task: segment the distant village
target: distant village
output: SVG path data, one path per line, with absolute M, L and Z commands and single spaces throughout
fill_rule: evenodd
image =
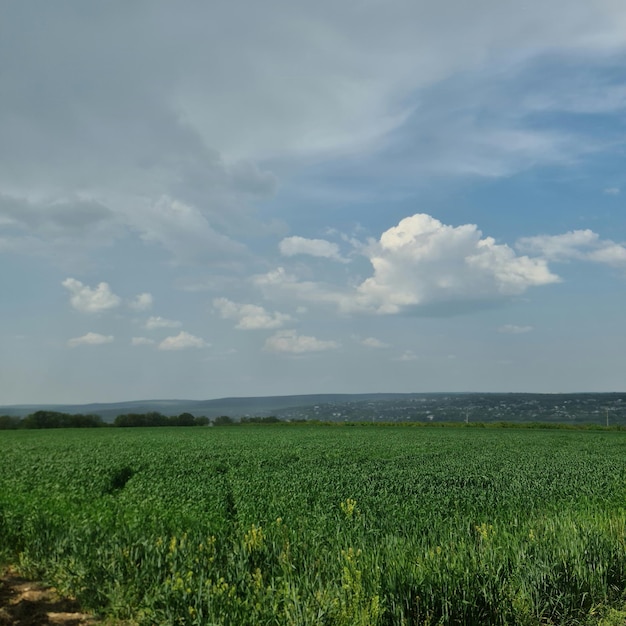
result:
M 276 410 L 275 415 L 282 420 L 361 421 L 386 422 L 521 422 L 536 422 L 611 425 L 626 425 L 626 394 L 480 394 L 417 394 L 399 399 L 386 399 L 382 400 L 333 402 Z

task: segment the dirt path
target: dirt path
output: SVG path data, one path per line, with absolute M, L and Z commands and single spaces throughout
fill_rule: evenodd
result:
M 102 623 L 88 614 L 80 612 L 80 608 L 75 600 L 60 597 L 54 588 L 39 583 L 26 580 L 18 576 L 12 570 L 2 572 L 0 579 L 0 626 L 43 626 L 50 625 L 73 626 L 90 626 Z

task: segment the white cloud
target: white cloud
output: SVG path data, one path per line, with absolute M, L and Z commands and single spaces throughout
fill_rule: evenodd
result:
M 507 244 L 499 244 L 491 237 L 484 237 L 476 225 L 449 226 L 426 214 L 416 214 L 400 221 L 398 225 L 385 231 L 378 241 L 372 239 L 365 245 L 356 246 L 360 253 L 369 258 L 374 274 L 353 288 L 328 285 L 313 281 L 301 281 L 281 267 L 264 274 L 253 277 L 253 282 L 268 295 L 286 294 L 291 297 L 318 304 L 333 303 L 343 313 L 363 312 L 390 314 L 420 310 L 434 314 L 448 314 L 520 295 L 531 287 L 558 282 L 560 278 L 551 272 L 545 259 L 519 255 Z
M 386 343 L 378 339 L 373 337 L 368 337 L 359 341 L 360 344 L 366 347 L 379 349 L 391 347 Z
M 137 346 L 152 345 L 156 342 L 153 339 L 145 337 L 132 337 L 131 342 L 132 347 L 133 346 Z
M 618 187 L 608 187 L 610 188 L 606 188 L 603 190 L 605 194 L 610 195 L 616 196 L 620 194 L 622 190 Z
M 88 332 L 88 333 L 80 337 L 73 338 L 68 341 L 67 344 L 71 348 L 83 345 L 100 345 L 110 343 L 114 341 L 114 337 L 110 335 L 106 336 L 101 334 L 92 332 Z
M 344 303 L 344 307 L 371 310 L 381 313 L 394 313 L 431 304 L 471 301 L 489 301 L 521 294 L 530 287 L 557 282 L 559 278 L 550 272 L 545 260 L 519 256 L 506 244 L 497 244 L 492 237 L 484 237 L 475 225 L 449 226 L 426 214 L 417 214 L 402 220 L 397 226 L 384 231 L 379 241 L 371 242 L 366 251 L 375 273 L 359 285 L 353 300 Z
M 530 332 L 533 330 L 533 326 L 527 325 L 523 325 L 506 324 L 499 327 L 498 330 L 499 333 L 508 334 L 522 334 Z
M 606 264 L 615 267 L 623 268 L 626 267 L 626 246 L 607 241 L 605 241 L 600 247 L 595 250 L 591 251 L 587 254 L 586 258 L 591 261 Z
M 144 311 L 148 310 L 152 307 L 153 301 L 153 296 L 149 293 L 141 293 L 136 296 L 129 304 L 131 308 L 137 311 Z
M 610 240 L 604 240 L 596 233 L 589 229 L 572 231 L 559 235 L 542 235 L 520 239 L 516 246 L 520 250 L 542 255 L 546 260 L 557 261 L 582 260 L 596 262 L 620 268 L 626 267 L 626 246 L 614 242 Z
M 260 329 L 272 329 L 281 327 L 286 322 L 292 320 L 289 315 L 277 312 L 270 313 L 260 306 L 251 304 L 239 304 L 223 297 L 213 299 L 213 304 L 215 308 L 220 314 L 223 319 L 230 319 L 237 320 L 236 328 L 245 330 Z
M 104 282 L 99 283 L 95 289 L 92 289 L 81 282 L 73 278 L 68 278 L 61 283 L 71 294 L 70 300 L 72 307 L 79 311 L 87 313 L 96 313 L 115 308 L 121 303 L 121 298 L 112 292 L 108 283 Z
M 211 346 L 201 338 L 193 335 L 182 330 L 178 335 L 165 338 L 158 346 L 158 350 L 170 351 L 187 349 L 192 348 L 203 348 Z
M 154 330 L 162 328 L 179 328 L 183 324 L 179 321 L 175 320 L 171 320 L 158 316 L 150 316 L 144 325 L 147 330 Z
M 307 255 L 331 259 L 341 261 L 345 260 L 341 255 L 337 244 L 321 239 L 309 239 L 297 236 L 283 238 L 279 245 L 279 250 L 283 256 Z
M 284 330 L 276 333 L 267 339 L 265 343 L 265 351 L 299 354 L 310 352 L 317 352 L 337 349 L 340 345 L 336 342 L 331 340 L 321 340 L 312 336 L 298 335 L 295 330 Z

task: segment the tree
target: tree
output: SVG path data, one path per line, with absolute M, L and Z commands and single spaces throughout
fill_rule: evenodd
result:
M 214 423 L 215 426 L 232 425 L 234 422 L 232 418 L 224 415 L 225 416 L 220 416 L 215 418 Z

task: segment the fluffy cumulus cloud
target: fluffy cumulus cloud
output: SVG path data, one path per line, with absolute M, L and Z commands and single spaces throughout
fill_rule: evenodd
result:
M 302 354 L 312 352 L 320 352 L 337 349 L 340 343 L 330 340 L 322 340 L 312 336 L 300 335 L 294 330 L 284 330 L 277 332 L 266 340 L 264 347 L 266 351 L 281 353 Z
M 90 346 L 106 344 L 114 342 L 114 337 L 110 335 L 106 336 L 98 333 L 90 332 L 82 336 L 70 339 L 67 343 L 68 346 L 72 348 L 84 345 Z
M 307 255 L 331 259 L 340 261 L 344 260 L 341 255 L 337 244 L 321 239 L 309 239 L 297 236 L 292 236 L 282 240 L 279 245 L 279 249 L 282 255 L 289 257 L 297 255 Z
M 542 235 L 519 239 L 517 246 L 520 250 L 540 255 L 551 261 L 583 260 L 600 263 L 619 268 L 626 268 L 626 246 L 609 240 L 604 240 L 596 233 L 589 229 L 572 231 L 559 235 Z
M 97 313 L 109 310 L 118 307 L 121 302 L 121 298 L 112 292 L 110 286 L 105 282 L 99 283 L 96 288 L 91 288 L 74 278 L 68 278 L 61 283 L 70 293 L 70 302 L 73 308 L 80 312 L 89 313 Z
M 154 330 L 164 328 L 179 328 L 182 324 L 180 321 L 167 319 L 159 316 L 150 316 L 144 325 L 147 330 Z
M 158 350 L 169 351 L 174 351 L 188 349 L 197 349 L 211 346 L 203 339 L 193 335 L 185 331 L 181 331 L 178 335 L 166 337 L 158 346 Z
M 379 241 L 371 242 L 366 252 L 375 272 L 358 286 L 353 307 L 375 310 L 380 313 L 394 313 L 434 303 L 462 301 L 487 301 L 521 294 L 530 287 L 553 283 L 559 280 L 549 269 L 545 260 L 518 255 L 507 244 L 498 244 L 492 237 L 484 237 L 476 225 L 449 226 L 426 214 L 416 214 L 403 220 L 397 225 L 384 232 Z
M 286 322 L 292 320 L 289 315 L 277 312 L 270 313 L 261 306 L 250 304 L 238 304 L 224 297 L 213 299 L 213 305 L 223 319 L 237 320 L 236 328 L 244 330 L 265 329 L 274 329 L 283 326 Z

